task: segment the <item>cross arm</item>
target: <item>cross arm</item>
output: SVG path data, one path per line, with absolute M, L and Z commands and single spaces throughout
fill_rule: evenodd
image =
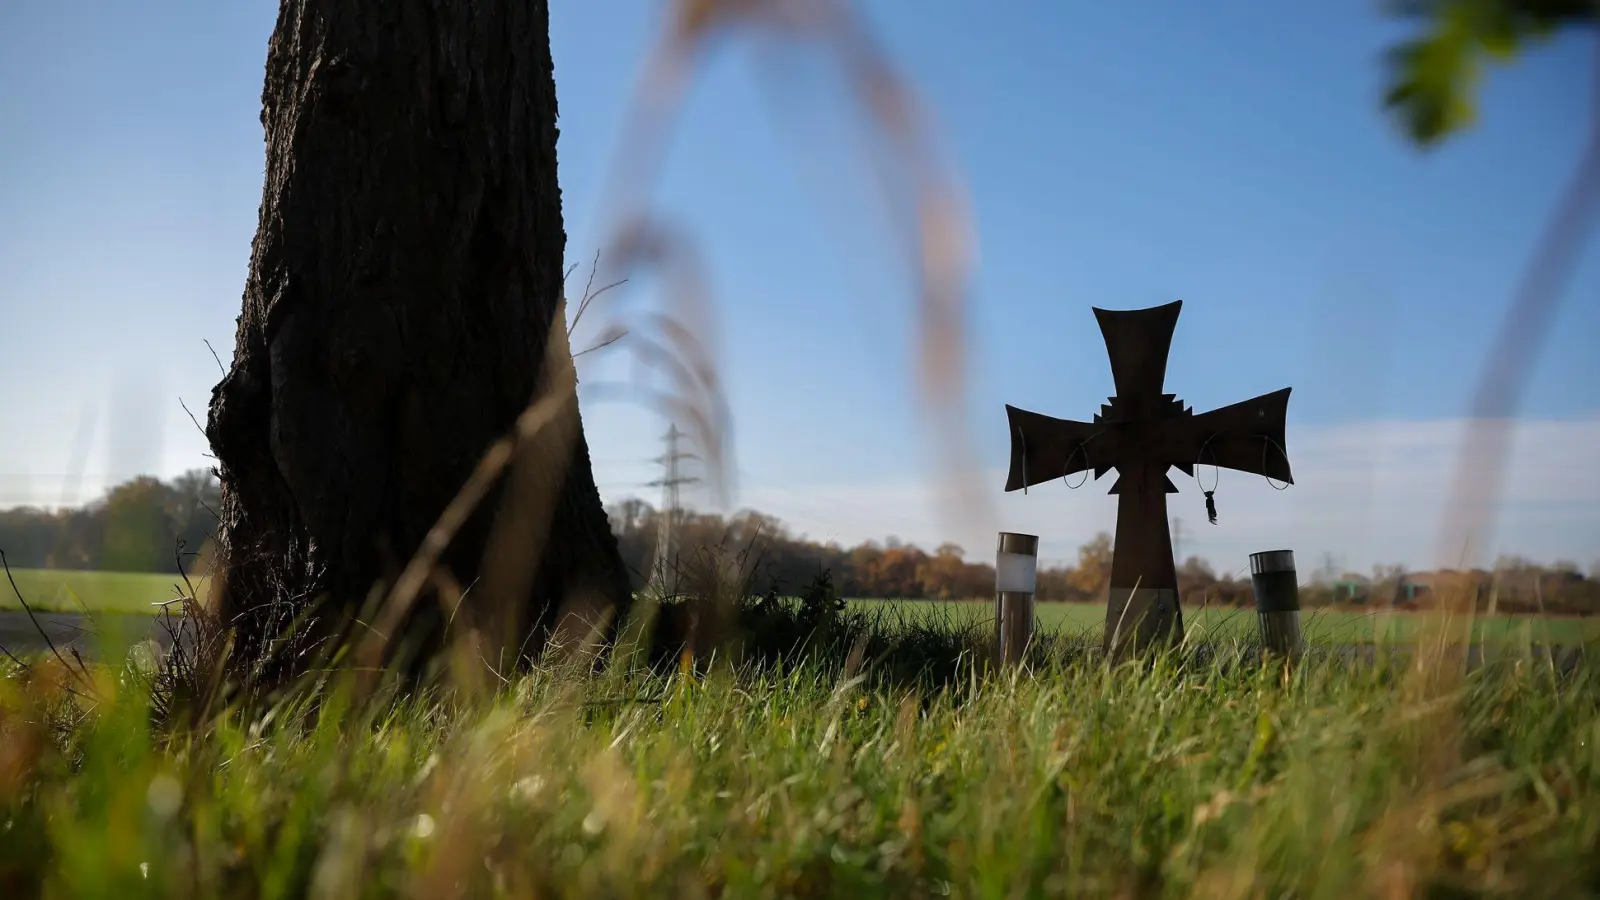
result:
M 1288 483 L 1293 481 L 1285 443 L 1285 423 L 1290 387 L 1195 416 L 1186 423 L 1176 447 L 1175 462 L 1180 460 L 1187 465 L 1213 465 L 1264 476 Z
M 1082 472 L 1091 467 L 1085 445 L 1102 426 L 1091 423 L 1058 419 L 1006 405 L 1011 434 L 1010 468 L 1005 490 L 1009 492 L 1029 487 L 1057 478 Z

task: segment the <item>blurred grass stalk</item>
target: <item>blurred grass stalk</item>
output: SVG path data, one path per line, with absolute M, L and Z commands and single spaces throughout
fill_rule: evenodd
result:
M 831 0 L 673 0 L 659 41 L 642 69 L 609 182 L 602 282 L 612 286 L 654 270 L 663 275 L 664 295 L 661 311 L 619 309 L 620 296 L 585 295 L 578 312 L 611 308 L 601 325 L 599 346 L 628 353 L 640 371 L 665 381 L 662 388 L 636 377 L 629 390 L 682 427 L 705 457 L 708 481 L 721 504 L 733 496 L 730 422 L 717 365 L 714 303 L 692 239 L 649 210 L 656 175 L 687 81 L 718 40 L 743 32 L 814 44 L 838 65 L 865 115 L 869 146 L 884 149 L 873 159 L 887 192 L 897 200 L 918 292 L 917 316 L 921 348 L 915 383 L 938 440 L 934 443 L 949 477 L 939 479 L 946 515 L 982 516 L 990 503 L 975 480 L 957 476 L 972 461 L 964 422 L 966 373 L 963 328 L 971 251 L 966 213 L 954 175 L 942 162 L 915 100 L 848 4 Z M 513 443 L 496 445 L 397 584 L 365 641 L 364 664 L 373 668 L 388 634 L 432 575 L 441 547 L 503 469 L 509 472 L 508 489 L 486 559 L 486 571 L 468 604 L 503 607 L 495 624 L 463 627 L 457 640 L 481 642 L 484 634 L 515 634 L 515 598 L 525 596 L 538 555 L 522 549 L 540 546 L 558 493 L 542 473 L 560 470 L 577 432 L 576 398 L 548 396 L 577 389 L 570 347 L 552 329 L 551 373 L 546 391 L 534 404 L 558 407 L 544 417 L 525 415 Z M 712 564 L 697 568 L 696 602 L 703 606 L 691 652 L 702 657 L 729 640 L 731 588 L 745 579 Z M 557 645 L 592 647 L 609 626 L 608 615 L 582 596 L 564 597 L 557 632 L 589 631 L 558 634 Z M 521 655 L 519 647 L 495 647 L 489 655 L 502 673 Z M 481 647 L 454 651 L 457 659 L 485 658 Z
M 1600 192 L 1600 45 L 1596 43 L 1589 128 L 1577 165 L 1540 235 L 1480 375 L 1458 458 L 1450 497 L 1440 526 L 1440 569 L 1462 569 L 1460 575 L 1439 585 L 1439 613 L 1426 620 L 1393 719 L 1407 739 L 1403 745 L 1418 777 L 1409 787 L 1418 808 L 1407 815 L 1437 816 L 1442 799 L 1449 796 L 1449 780 L 1473 745 L 1464 705 L 1467 660 L 1479 598 L 1476 584 L 1469 574 L 1473 559 L 1490 541 L 1510 459 L 1511 433 L 1533 368 L 1580 253 L 1593 228 Z M 1550 672 L 1549 689 L 1558 695 L 1567 690 L 1554 678 L 1553 647 L 1542 646 L 1543 667 Z M 1394 823 L 1393 838 L 1401 841 L 1410 837 L 1407 823 Z M 1413 883 L 1400 872 L 1396 888 Z

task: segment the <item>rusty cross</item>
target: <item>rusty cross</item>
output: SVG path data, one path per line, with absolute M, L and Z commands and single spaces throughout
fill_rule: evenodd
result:
M 1166 366 L 1181 301 L 1145 309 L 1121 311 L 1094 309 L 1109 355 L 1116 393 L 1090 423 L 1057 419 L 1006 405 L 1012 438 L 1007 492 L 1092 470 L 1096 479 L 1114 467 L 1119 475 L 1109 491 L 1119 496 L 1106 620 L 1105 648 L 1110 654 L 1182 638 L 1183 626 L 1165 495 L 1178 492 L 1166 473 L 1173 466 L 1194 477 L 1196 465 L 1223 467 L 1293 483 L 1285 446 L 1285 419 L 1290 387 L 1199 415 L 1172 394 L 1163 393 Z

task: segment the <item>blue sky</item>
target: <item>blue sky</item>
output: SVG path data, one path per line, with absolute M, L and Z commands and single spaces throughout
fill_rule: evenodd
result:
M 1299 483 L 1284 493 L 1235 473 L 1222 473 L 1219 526 L 1208 526 L 1192 480 L 1171 501 L 1194 550 L 1228 562 L 1250 550 L 1286 544 L 1360 568 L 1381 560 L 1425 564 L 1457 425 L 1523 262 L 1577 154 L 1588 113 L 1592 41 L 1562 39 L 1489 76 L 1477 129 L 1432 154 L 1409 148 L 1380 112 L 1381 51 L 1406 32 L 1372 4 L 1301 4 L 1265 17 L 1257 4 L 878 2 L 862 7 L 880 42 L 921 96 L 970 201 L 978 255 L 969 318 L 971 435 L 996 509 L 954 520 L 931 501 L 928 440 L 911 404 L 912 284 L 858 157 L 842 96 L 815 55 L 763 43 L 732 43 L 708 60 L 675 127 L 653 206 L 692 235 L 712 274 L 742 502 L 778 515 L 815 537 L 850 541 L 892 533 L 928 544 L 950 536 L 981 555 L 996 528 L 1035 529 L 1060 557 L 1115 516 L 1103 483 L 1000 496 L 1007 443 L 1003 404 L 1087 419 L 1112 387 L 1090 306 L 1130 308 L 1184 299 L 1167 383 L 1199 411 L 1292 384 L 1289 443 Z M 277 4 L 188 0 L 21 0 L 0 7 L 0 416 L 0 503 L 57 501 L 140 471 L 171 473 L 203 463 L 204 443 L 177 400 L 202 417 L 218 369 L 203 341 L 228 358 L 260 195 L 262 63 Z M 1591 347 L 1600 327 L 1600 256 L 1591 245 L 1566 297 L 1523 406 L 1527 421 L 1495 548 L 1545 557 L 1600 559 L 1600 481 L 1585 462 L 1600 444 L 1600 372 Z M 638 0 L 557 0 L 552 11 L 569 261 L 586 262 L 604 238 L 600 203 L 632 84 L 657 26 L 657 4 Z M 585 416 L 605 495 L 643 493 L 664 421 L 586 392 Z M 65 486 L 75 455 L 85 455 L 83 485 Z M 612 372 L 603 358 L 583 378 L 598 384 Z

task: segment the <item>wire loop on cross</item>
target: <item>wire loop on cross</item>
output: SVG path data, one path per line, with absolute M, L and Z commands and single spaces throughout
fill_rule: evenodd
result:
M 1077 443 L 1073 450 L 1065 460 L 1061 477 L 1062 482 L 1070 490 L 1077 490 L 1086 484 L 1094 467 L 1089 462 L 1087 451 L 1087 444 L 1099 436 L 1100 432 L 1095 432 L 1086 439 Z M 1071 484 L 1067 479 L 1070 473 L 1073 457 L 1081 453 L 1085 467 L 1083 471 L 1083 477 L 1077 485 Z
M 1086 467 L 1083 471 L 1083 477 L 1077 485 L 1072 484 L 1067 480 L 1070 473 L 1070 461 L 1072 457 L 1068 456 L 1068 464 L 1064 468 L 1061 478 L 1064 485 L 1070 490 L 1075 490 L 1082 487 L 1086 483 L 1090 476 L 1090 469 Z M 1081 449 L 1083 445 L 1081 441 L 1077 448 Z
M 1286 450 L 1269 435 L 1258 435 L 1263 441 L 1262 473 L 1268 484 L 1278 491 L 1286 490 L 1290 484 L 1286 483 L 1281 486 L 1275 483 L 1271 476 L 1267 474 L 1267 450 L 1269 446 L 1277 449 L 1286 462 L 1288 458 Z
M 1200 468 L 1204 463 L 1206 452 L 1212 440 L 1218 435 L 1213 431 L 1203 443 L 1195 463 L 1195 478 L 1202 490 L 1212 494 L 1220 484 L 1220 466 L 1216 465 L 1214 452 L 1210 464 L 1214 471 L 1214 479 L 1212 487 L 1208 492 L 1200 482 L 1199 473 Z
M 1025 434 L 1020 427 L 1014 427 L 1014 433 L 1019 442 L 1021 453 L 1022 483 L 1024 496 L 1026 496 L 1028 491 L 1027 464 L 1027 447 Z

